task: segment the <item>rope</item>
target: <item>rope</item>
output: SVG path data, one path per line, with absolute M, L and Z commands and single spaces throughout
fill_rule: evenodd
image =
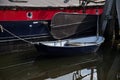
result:
M 33 44 L 33 42 L 31 42 L 20 37 L 11 32 L 5 28 L 1 25 L 0 26 L 2 33 L 4 29 L 4 31 L 5 31 L 14 37 L 15 37 L 24 42 L 31 44 Z
M 85 22 L 75 22 L 75 23 L 70 23 L 70 24 L 56 25 L 54 26 L 54 24 L 50 25 L 53 26 L 54 29 L 55 27 L 61 27 L 61 26 L 72 26 L 72 25 L 83 24 L 88 22 L 90 22 L 90 21 L 85 21 Z M 91 21 L 91 22 L 93 22 Z

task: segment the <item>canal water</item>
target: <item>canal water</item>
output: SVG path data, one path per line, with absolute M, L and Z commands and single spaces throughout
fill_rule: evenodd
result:
M 119 47 L 110 47 L 110 45 L 106 43 L 104 43 L 96 53 L 92 53 L 84 55 L 80 55 L 64 56 L 40 56 L 38 52 L 35 50 L 28 51 L 24 52 L 10 53 L 11 54 L 0 55 L 0 80 L 120 80 L 120 51 Z

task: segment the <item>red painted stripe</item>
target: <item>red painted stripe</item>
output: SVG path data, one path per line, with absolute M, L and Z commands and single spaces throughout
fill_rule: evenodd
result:
M 31 20 L 51 20 L 51 19 L 54 15 L 55 13 L 60 12 L 76 12 L 82 14 L 83 10 L 84 9 L 77 10 L 79 9 L 74 10 L 76 9 L 64 9 L 62 10 L 58 9 L 60 10 L 54 9 L 44 10 L 40 9 L 38 10 L 0 10 L 0 21 L 16 21 Z M 87 8 L 86 10 L 86 14 L 94 14 L 95 16 L 96 12 L 96 8 L 92 7 L 93 8 Z M 101 7 L 98 8 L 99 14 L 102 14 L 103 10 L 103 8 Z M 32 17 L 31 18 L 27 16 L 28 12 L 31 12 L 32 13 Z

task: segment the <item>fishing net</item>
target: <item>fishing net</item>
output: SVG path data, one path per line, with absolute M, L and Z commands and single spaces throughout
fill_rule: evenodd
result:
M 57 13 L 53 18 L 51 22 L 51 33 L 53 37 L 53 38 L 57 39 L 61 39 L 66 38 L 72 36 L 76 34 L 79 34 L 79 36 L 82 35 L 80 36 L 91 34 L 89 33 L 93 33 L 96 34 L 97 20 L 97 15 L 91 15 L 81 14 L 75 13 L 71 13 L 59 12 L 61 13 Z

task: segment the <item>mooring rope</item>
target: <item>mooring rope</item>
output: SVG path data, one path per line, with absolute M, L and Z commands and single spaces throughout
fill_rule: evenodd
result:
M 70 26 L 75 25 L 82 24 L 90 22 L 94 22 L 92 21 L 87 21 L 83 22 L 78 22 L 65 24 L 60 25 L 56 25 L 54 26 L 54 24 L 50 25 L 54 27 L 52 28 L 58 27 L 65 26 Z
M 33 42 L 26 40 L 16 35 L 5 28 L 1 25 L 0 24 L 1 32 L 3 32 L 3 29 L 5 31 L 14 37 L 15 37 L 24 42 L 31 44 L 33 44 Z

